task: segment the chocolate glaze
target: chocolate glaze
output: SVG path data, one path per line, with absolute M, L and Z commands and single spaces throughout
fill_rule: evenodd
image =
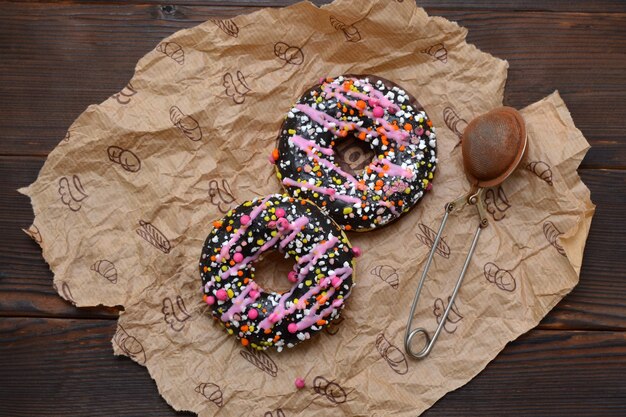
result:
M 277 140 L 277 173 L 287 192 L 296 197 L 311 199 L 346 230 L 367 231 L 387 224 L 410 210 L 430 187 L 436 165 L 436 138 L 430 120 L 417 100 L 393 82 L 373 75 L 346 75 L 331 79 L 321 80 L 320 84 L 308 89 L 292 108 L 284 122 Z M 363 171 L 349 178 L 335 161 L 334 147 L 348 136 L 341 137 L 341 129 L 334 129 L 327 124 L 334 121 L 350 124 L 347 134 L 365 141 L 375 153 L 373 160 Z M 362 94 L 391 97 L 389 106 L 384 106 L 384 115 L 376 121 L 372 114 L 375 105 Z M 357 91 L 343 88 L 345 81 L 352 82 Z M 361 99 L 366 108 L 358 108 L 357 103 Z M 364 85 L 371 87 L 369 93 L 364 90 Z M 400 128 L 394 133 L 394 124 Z M 398 132 L 404 132 L 401 139 Z M 380 173 L 382 167 L 388 169 Z
M 261 350 L 275 345 L 279 351 L 286 347 L 291 347 L 320 331 L 339 315 L 353 285 L 354 252 L 341 228 L 312 203 L 277 194 L 247 202 L 228 212 L 224 218 L 216 222 L 204 245 L 199 265 L 205 301 L 211 306 L 213 316 L 227 331 L 240 339 L 244 345 Z M 295 261 L 292 275 L 297 281 L 290 290 L 282 294 L 266 291 L 254 281 L 255 271 L 254 264 L 262 253 L 278 250 Z M 275 312 L 279 318 L 275 323 L 269 323 L 269 318 Z M 219 300 L 218 291 L 228 294 L 225 300 Z M 298 326 L 297 331 L 289 331 L 289 325 Z M 257 317 L 250 313 L 252 309 L 256 310 Z

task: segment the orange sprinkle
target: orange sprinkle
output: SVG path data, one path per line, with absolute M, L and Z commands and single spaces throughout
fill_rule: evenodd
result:
M 323 176 L 322 175 L 322 172 L 320 171 L 318 171 L 316 175 L 319 177 Z
M 429 127 L 432 127 L 432 122 L 433 121 L 429 120 L 428 119 L 427 124 Z
M 266 334 L 270 334 L 271 333 L 271 329 L 267 329 L 263 332 Z
M 232 229 L 232 225 L 231 227 L 230 225 L 226 227 L 226 229 L 229 233 Z
M 203 270 L 205 273 L 208 272 L 209 268 L 206 266 L 204 266 Z
M 315 323 L 320 326 L 324 326 L 322 325 L 326 324 L 326 320 L 322 319 L 319 320 Z
M 365 132 L 361 132 L 358 136 L 359 139 L 364 140 L 366 139 L 366 134 Z
M 381 172 L 377 175 L 381 178 L 384 177 L 384 173 L 382 172 Z
M 365 201 L 367 200 L 367 198 L 365 195 L 360 198 Z
M 404 150 L 406 149 L 404 145 L 401 145 L 399 148 L 400 151 L 402 152 L 406 151 Z
M 342 108 L 342 112 L 344 112 L 344 113 L 348 111 L 346 110 L 348 110 L 346 106 L 344 105 Z
M 249 328 L 248 325 L 242 325 L 241 327 L 241 331 L 243 332 L 247 332 Z
M 350 229 L 351 231 L 351 225 L 346 225 L 345 228 L 345 230 L 349 231 Z
M 383 181 L 381 180 L 377 180 L 375 184 L 377 186 L 382 187 L 383 185 Z
M 389 165 L 383 165 L 383 171 L 389 171 L 390 167 Z
M 246 286 L 249 282 L 249 278 L 245 277 L 243 281 Z
M 358 100 L 356 103 L 356 107 L 361 110 L 363 110 L 365 109 L 367 105 L 365 101 L 361 100 Z
M 297 172 L 301 172 L 302 171 L 302 167 L 297 167 Z
M 232 266 L 236 265 L 235 264 L 234 260 L 232 260 L 228 263 Z
M 247 346 L 249 343 L 249 341 L 247 339 L 243 338 L 242 337 L 241 342 L 243 346 Z
M 368 216 L 364 215 L 363 217 L 362 215 L 362 220 L 364 220 L 364 221 L 368 219 Z
M 214 227 L 219 229 L 222 225 L 222 222 L 220 221 L 214 221 L 213 224 Z
M 216 256 L 214 255 L 210 257 L 211 261 L 215 262 L 216 260 Z
M 343 83 L 343 87 L 344 91 L 349 91 L 351 87 L 351 83 L 347 81 Z
M 407 123 L 404 126 L 404 130 L 408 131 L 412 131 L 412 129 L 413 129 L 411 124 Z
M 401 200 L 399 200 L 397 204 L 399 205 L 397 206 L 401 206 L 405 203 Z
M 243 271 L 239 270 L 237 273 L 237 275 L 241 277 L 242 275 L 243 277 Z
M 349 113 L 350 115 L 354 115 L 354 110 L 352 109 L 350 109 Z
M 327 202 L 326 201 L 322 201 L 322 206 L 326 206 L 327 204 Z
M 276 147 L 272 152 L 272 158 L 276 161 L 278 160 L 280 155 L 279 156 L 279 151 Z

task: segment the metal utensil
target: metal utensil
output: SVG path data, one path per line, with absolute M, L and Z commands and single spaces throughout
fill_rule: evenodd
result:
M 464 171 L 471 184 L 470 192 L 445 205 L 445 213 L 428 257 L 415 294 L 406 328 L 404 344 L 407 354 L 416 359 L 422 359 L 430 353 L 446 322 L 464 278 L 482 230 L 488 226 L 488 222 L 482 196 L 485 188 L 493 187 L 502 183 L 515 171 L 526 152 L 527 140 L 524 120 L 518 111 L 509 107 L 502 107 L 493 110 L 472 120 L 463 132 L 461 143 Z M 411 329 L 415 311 L 423 285 L 449 216 L 452 212 L 461 210 L 467 205 L 476 206 L 480 221 L 461 271 L 439 324 L 432 338 L 424 328 Z M 419 334 L 423 334 L 425 338 L 425 345 L 419 352 L 413 351 L 411 345 L 414 337 Z

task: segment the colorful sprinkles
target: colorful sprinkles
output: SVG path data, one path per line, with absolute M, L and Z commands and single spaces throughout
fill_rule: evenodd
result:
M 211 308 L 213 316 L 229 333 L 239 338 L 242 345 L 261 350 L 274 346 L 280 351 L 286 347 L 290 348 L 321 330 L 339 315 L 353 286 L 354 257 L 361 252 L 353 249 L 341 229 L 315 205 L 308 201 L 277 194 L 247 202 L 228 212 L 224 218 L 213 223 L 214 228 L 206 239 L 199 265 L 203 286 L 203 299 Z M 265 253 L 277 249 L 296 262 L 286 278 L 294 284 L 286 293 L 267 292 L 254 281 L 255 273 L 254 264 Z
M 309 199 L 318 205 L 345 230 L 366 231 L 385 225 L 409 211 L 431 186 L 437 162 L 436 153 L 436 137 L 431 121 L 416 100 L 405 91 L 391 82 L 374 76 L 355 77 L 351 76 L 340 76 L 336 78 L 321 79 L 319 84 L 302 96 L 289 112 L 281 129 L 277 146 L 269 159 L 276 164 L 278 177 L 289 194 L 295 197 Z M 368 143 L 375 153 L 373 160 L 361 173 L 351 174 L 341 169 L 335 162 L 335 145 L 350 136 Z

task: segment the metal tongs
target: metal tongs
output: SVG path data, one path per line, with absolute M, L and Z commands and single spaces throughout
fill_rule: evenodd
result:
M 445 205 L 445 213 L 434 241 L 416 290 L 406 328 L 404 344 L 407 354 L 416 359 L 422 359 L 429 354 L 445 325 L 468 268 L 482 230 L 489 225 L 483 200 L 483 191 L 487 188 L 499 185 L 515 171 L 527 150 L 527 139 L 524 120 L 517 110 L 509 107 L 500 107 L 471 121 L 464 131 L 461 142 L 464 170 L 472 185 L 471 190 L 466 194 Z M 462 210 L 466 205 L 476 206 L 480 221 L 475 233 L 468 253 L 461 271 L 435 333 L 431 338 L 425 328 L 419 327 L 411 330 L 413 320 L 419 297 L 448 218 L 451 213 Z M 417 334 L 424 334 L 425 346 L 418 353 L 412 350 L 412 341 Z

